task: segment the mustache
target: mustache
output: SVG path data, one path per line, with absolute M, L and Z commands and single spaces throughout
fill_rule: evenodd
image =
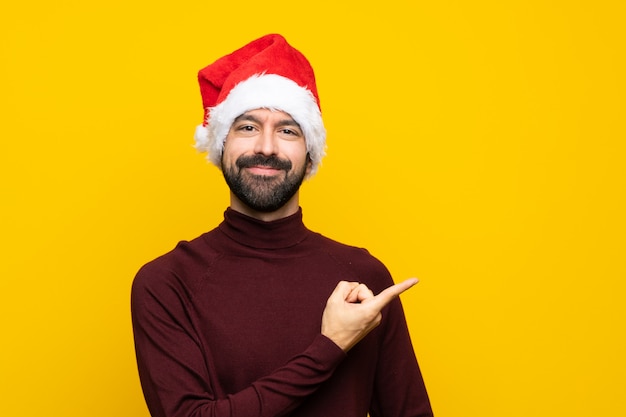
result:
M 243 155 L 239 157 L 236 161 L 236 166 L 240 169 L 256 166 L 261 166 L 288 171 L 293 167 L 291 161 L 285 159 L 281 159 L 274 155 L 270 156 L 267 156 L 259 154 L 253 155 Z

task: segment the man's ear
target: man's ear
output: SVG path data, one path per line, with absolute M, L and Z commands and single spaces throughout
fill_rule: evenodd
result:
M 313 165 L 313 163 L 309 153 L 307 153 L 306 158 L 306 171 L 305 173 L 307 177 L 310 173 L 311 173 Z

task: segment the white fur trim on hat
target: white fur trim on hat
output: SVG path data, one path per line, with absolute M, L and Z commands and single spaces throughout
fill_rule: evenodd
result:
M 195 135 L 196 149 L 202 152 L 208 152 L 207 159 L 217 166 L 221 168 L 221 158 L 225 139 L 235 119 L 247 111 L 263 108 L 283 111 L 291 116 L 302 128 L 305 138 L 307 147 L 312 163 L 311 177 L 316 171 L 325 153 L 325 146 L 326 132 L 323 123 L 320 110 L 315 98 L 311 92 L 290 79 L 274 74 L 259 74 L 251 77 L 235 86 L 224 101 L 209 109 L 208 123 L 206 127 L 201 125 L 197 127 Z

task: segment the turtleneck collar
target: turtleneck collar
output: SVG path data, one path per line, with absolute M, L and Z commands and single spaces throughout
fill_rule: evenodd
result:
M 301 208 L 293 215 L 273 221 L 267 222 L 245 215 L 228 207 L 224 214 L 224 221 L 219 225 L 219 229 L 226 235 L 233 240 L 245 246 L 262 249 L 279 249 L 291 247 L 303 241 L 307 237 L 308 230 L 303 223 L 302 218 L 302 210 Z

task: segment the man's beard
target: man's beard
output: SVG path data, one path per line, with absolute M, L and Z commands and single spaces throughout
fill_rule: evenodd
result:
M 267 157 L 259 154 L 242 156 L 237 159 L 234 166 L 226 167 L 222 159 L 222 170 L 225 180 L 233 194 L 247 206 L 258 212 L 272 212 L 277 210 L 287 203 L 296 193 L 300 187 L 306 175 L 306 163 L 301 170 L 290 173 L 292 166 L 291 161 L 272 156 Z M 251 174 L 243 168 L 254 166 L 264 166 L 285 171 L 285 175 L 265 176 Z

